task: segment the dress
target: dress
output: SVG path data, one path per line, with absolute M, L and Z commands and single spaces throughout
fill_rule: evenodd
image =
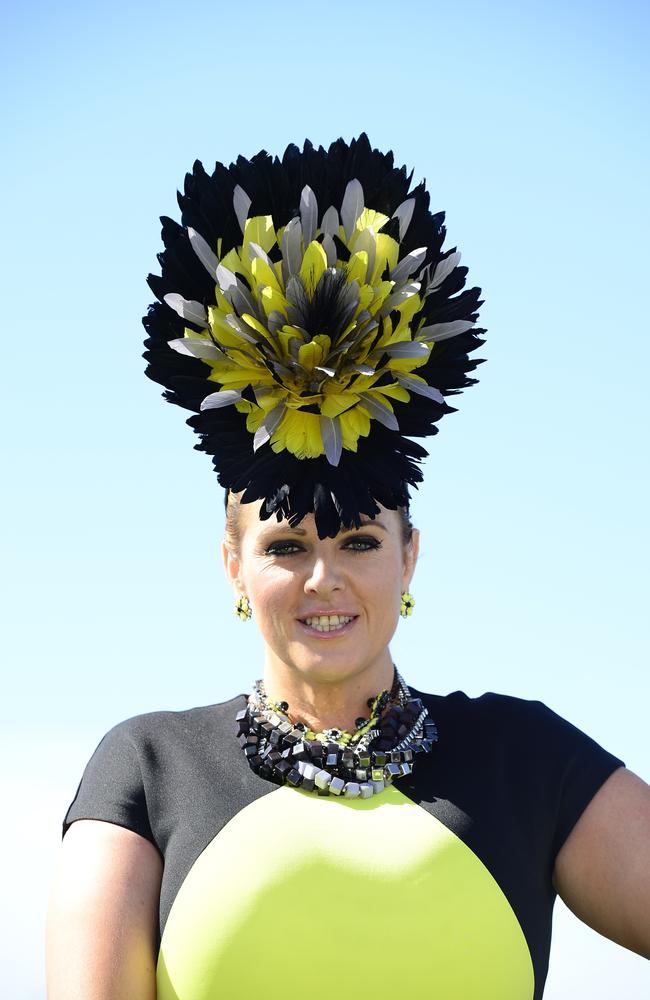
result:
M 62 828 L 79 818 L 103 819 L 130 828 L 153 842 L 165 860 L 159 913 L 158 1000 L 227 1000 L 252 996 L 322 1000 L 370 993 L 379 1000 L 416 996 L 444 1000 L 540 1000 L 548 967 L 554 892 L 551 879 L 555 856 L 594 793 L 622 762 L 542 704 L 491 693 L 473 699 L 461 692 L 439 697 L 411 689 L 413 696 L 422 698 L 439 730 L 439 744 L 418 758 L 413 772 L 370 799 L 343 799 L 276 785 L 252 772 L 235 736 L 235 714 L 247 704 L 244 693 L 222 703 L 176 712 L 151 712 L 123 721 L 106 733 L 89 762 Z

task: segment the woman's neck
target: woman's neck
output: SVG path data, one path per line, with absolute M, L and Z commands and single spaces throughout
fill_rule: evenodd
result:
M 358 717 L 368 718 L 370 713 L 368 702 L 383 690 L 391 688 L 394 676 L 394 668 L 389 654 L 387 659 L 363 672 L 345 678 L 317 679 L 312 675 L 306 675 L 288 667 L 267 663 L 264 676 L 265 689 L 269 698 L 276 702 L 286 701 L 289 706 L 289 716 L 293 722 L 302 722 L 316 733 L 331 728 L 355 732 Z

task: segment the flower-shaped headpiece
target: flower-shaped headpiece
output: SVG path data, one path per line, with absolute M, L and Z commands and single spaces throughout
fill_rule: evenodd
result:
M 408 438 L 435 434 L 440 416 L 453 411 L 444 398 L 477 381 L 466 374 L 480 363 L 467 355 L 483 342 L 476 326 L 480 289 L 463 290 L 467 272 L 456 249 L 443 251 L 444 213 L 430 214 L 428 194 L 422 183 L 409 192 L 412 175 L 393 166 L 393 154 L 372 149 L 365 133 L 348 145 L 340 138 L 329 149 L 290 145 L 280 160 L 263 151 L 228 167 L 218 162 L 211 177 L 197 160 L 179 199 L 183 225 L 162 216 L 161 276 L 149 275 L 148 283 L 158 299 L 145 316 L 147 375 L 166 387 L 165 398 L 195 412 L 188 422 L 202 438 L 196 447 L 212 455 L 221 486 L 242 494 L 243 503 L 262 499 L 261 516 L 286 516 L 294 524 L 313 511 L 321 538 L 378 513 L 378 503 L 390 508 L 408 504 L 408 487 L 423 479 L 418 463 L 428 452 Z

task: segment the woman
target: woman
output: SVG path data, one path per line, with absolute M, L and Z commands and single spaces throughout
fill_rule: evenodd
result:
M 327 150 L 289 147 L 281 162 L 260 154 L 207 176 L 199 163 L 186 180 L 182 226 L 163 219 L 162 276 L 148 279 L 159 300 L 145 318 L 150 376 L 166 386 L 168 399 L 195 411 L 190 419 L 228 492 L 224 562 L 241 619 L 255 618 L 265 645 L 264 677 L 231 701 L 182 712 L 153 712 L 121 722 L 105 736 L 91 759 L 64 823 L 64 840 L 48 925 L 48 998 L 195 1000 L 242 995 L 348 997 L 370 989 L 378 997 L 415 995 L 473 1000 L 539 1000 L 546 973 L 555 892 L 587 923 L 627 947 L 650 957 L 650 789 L 615 757 L 539 703 L 498 696 L 435 695 L 410 689 L 393 664 L 388 646 L 400 613 L 408 617 L 419 538 L 408 517 L 408 485 L 420 481 L 417 461 L 426 453 L 409 438 L 434 433 L 449 395 L 472 383 L 479 289 L 463 290 L 466 273 L 456 251 L 443 251 L 442 215 L 431 216 L 422 184 L 409 194 L 410 178 L 362 137 L 348 146 L 341 139 Z

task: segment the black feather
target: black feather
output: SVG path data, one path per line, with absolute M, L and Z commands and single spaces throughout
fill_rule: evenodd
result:
M 409 403 L 394 402 L 399 433 L 372 420 L 369 436 L 359 438 L 356 453 L 344 449 L 338 467 L 331 466 L 325 456 L 301 461 L 286 450 L 276 453 L 267 442 L 255 453 L 244 415 L 232 407 L 200 411 L 201 401 L 220 386 L 208 379 L 205 363 L 169 349 L 168 341 L 182 337 L 187 323 L 162 301 L 170 291 L 207 305 L 214 302 L 214 282 L 190 245 L 187 227 L 195 228 L 215 251 L 221 239 L 221 256 L 242 243 L 241 227 L 233 206 L 233 191 L 238 184 L 252 201 L 248 215 L 271 214 L 277 230 L 299 214 L 300 193 L 307 183 L 317 197 L 320 219 L 330 205 L 340 208 L 348 181 L 358 178 L 363 188 L 365 205 L 390 217 L 381 232 L 399 239 L 399 223 L 391 215 L 406 198 L 415 198 L 413 215 L 400 247 L 400 258 L 420 247 L 428 247 L 424 263 L 432 274 L 438 262 L 452 251 L 442 249 L 446 233 L 443 212 L 430 213 L 430 197 L 423 182 L 410 191 L 412 171 L 394 165 L 393 153 L 373 149 L 365 132 L 348 144 L 340 137 L 327 150 L 306 140 L 302 149 L 291 143 L 279 159 L 262 150 L 249 160 L 241 156 L 228 167 L 218 161 L 210 175 L 197 159 L 178 196 L 182 224 L 164 216 L 161 220 L 164 249 L 158 256 L 162 274 L 148 276 L 148 284 L 156 298 L 143 319 L 148 377 L 165 387 L 164 398 L 194 412 L 187 422 L 200 437 L 196 448 L 210 454 L 221 486 L 242 494 L 243 502 L 262 502 L 261 517 L 288 517 L 294 524 L 313 511 L 320 537 L 333 536 L 344 526 L 358 525 L 362 515 L 374 517 L 382 507 L 408 506 L 410 487 L 416 487 L 422 478 L 420 463 L 428 452 L 411 438 L 436 435 L 440 418 L 455 408 L 412 392 Z M 416 372 L 445 396 L 454 395 L 477 381 L 469 375 L 482 360 L 469 357 L 483 342 L 484 329 L 476 329 L 435 344 L 427 363 Z M 425 301 L 411 328 L 462 319 L 476 321 L 481 303 L 479 288 L 466 289 L 467 268 L 457 266 Z M 300 300 L 301 325 L 311 335 L 326 333 L 334 340 L 345 322 L 342 278 L 332 276 L 321 280 L 312 299 Z M 335 235 L 338 259 L 348 261 L 350 254 L 344 243 Z M 273 262 L 281 258 L 276 246 L 269 254 Z

